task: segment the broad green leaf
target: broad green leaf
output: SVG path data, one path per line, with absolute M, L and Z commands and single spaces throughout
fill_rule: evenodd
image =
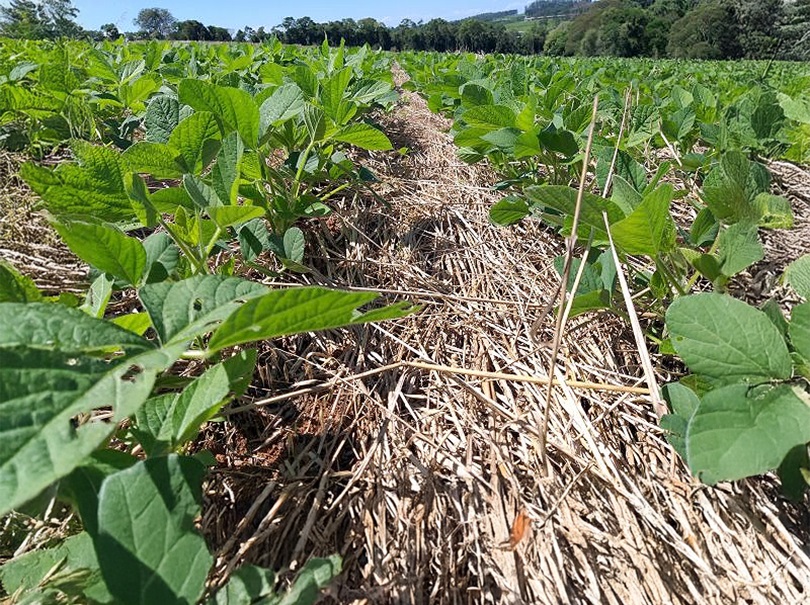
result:
M 230 578 L 227 584 L 217 592 L 215 596 L 207 601 L 206 605 L 250 605 L 258 600 L 272 595 L 275 584 L 275 574 L 270 570 L 248 565 L 239 568 Z
M 148 174 L 157 179 L 173 179 L 182 177 L 185 171 L 182 165 L 178 162 L 179 156 L 178 152 L 168 145 L 146 141 L 141 141 L 129 147 L 121 156 L 124 166 L 132 172 Z
M 13 594 L 19 591 L 24 594 L 34 590 L 57 566 L 60 574 L 84 572 L 82 580 L 86 587 L 83 592 L 83 596 L 97 603 L 110 603 L 112 597 L 103 582 L 99 570 L 99 566 L 91 538 L 85 531 L 68 538 L 55 547 L 32 551 L 6 562 L 0 569 L 0 581 L 8 594 Z
M 661 417 L 661 427 L 668 432 L 667 439 L 682 458 L 686 461 L 686 436 L 689 422 L 700 402 L 699 397 L 688 387 L 680 383 L 671 383 L 663 386 L 662 393 L 670 408 L 671 413 Z
M 139 290 L 139 297 L 144 305 L 162 342 L 189 340 L 210 330 L 226 318 L 239 307 L 242 301 L 267 293 L 267 287 L 260 284 L 242 279 L 208 275 L 194 277 L 178 282 L 165 282 L 146 285 Z
M 178 92 L 180 101 L 189 105 L 199 112 L 207 111 L 213 114 L 220 123 L 223 136 L 234 131 L 239 133 L 246 147 L 255 148 L 258 142 L 259 120 L 259 111 L 250 94 L 240 89 L 229 87 L 222 87 L 201 80 L 185 79 L 179 83 Z
M 163 231 L 156 231 L 142 241 L 146 253 L 147 261 L 146 259 L 147 275 L 145 281 L 147 283 L 152 283 L 167 280 L 175 271 L 179 263 L 180 254 L 180 250 L 167 233 Z
M 690 229 L 690 239 L 693 245 L 700 247 L 710 244 L 715 241 L 719 228 L 719 224 L 714 216 L 708 208 L 703 208 L 698 213 Z
M 675 243 L 676 233 L 675 225 L 669 211 L 670 205 L 674 195 L 674 190 L 671 185 L 665 184 L 643 198 L 641 202 L 629 216 L 611 226 L 611 233 L 617 246 L 627 254 L 647 255 L 653 258 L 672 249 Z
M 140 241 L 123 233 L 114 227 L 101 224 L 78 221 L 54 223 L 54 227 L 68 246 L 79 258 L 102 271 L 106 272 L 133 285 L 137 285 L 143 277 L 147 260 L 146 251 Z
M 720 481 L 731 481 L 764 473 L 776 469 L 793 448 L 810 441 L 810 402 L 805 392 L 798 388 L 785 385 L 750 390 L 746 385 L 735 384 L 722 388 L 713 390 L 704 395 L 688 426 L 686 440 L 687 461 L 692 472 L 707 484 L 714 484 Z
M 159 143 L 168 143 L 171 133 L 178 124 L 180 120 L 180 103 L 176 98 L 166 95 L 154 97 L 149 103 L 144 118 L 144 124 L 146 128 L 146 137 L 147 141 Z
M 103 318 L 113 291 L 115 280 L 106 273 L 100 273 L 90 286 L 86 294 L 84 302 L 79 306 L 80 310 L 92 317 L 100 319 Z
M 296 84 L 288 83 L 279 87 L 262 103 L 259 111 L 260 115 L 260 131 L 262 138 L 269 134 L 268 130 L 273 126 L 284 122 L 302 113 L 305 106 L 304 94 Z
M 552 125 L 547 128 L 542 130 L 539 134 L 539 140 L 543 147 L 548 150 L 569 157 L 576 155 L 580 149 L 572 132 L 566 130 L 558 129 Z
M 44 350 L 18 348 L 0 350 L 0 440 L 5 445 L 0 452 L 0 516 L 32 499 L 54 481 L 68 474 L 107 439 L 114 430 L 116 423 L 134 413 L 149 395 L 158 372 L 169 366 L 182 353 L 182 349 L 148 351 L 114 367 L 100 361 Z M 91 420 L 76 427 L 74 423 L 77 416 L 107 405 L 113 409 L 113 422 Z
M 798 354 L 807 361 L 810 361 L 810 303 L 804 303 L 793 308 L 791 315 L 791 320 L 789 326 L 789 336 L 791 343 Z
M 784 279 L 798 294 L 806 299 L 810 299 L 810 254 L 807 254 L 792 262 L 785 270 L 784 275 Z
M 784 112 L 786 118 L 806 124 L 810 124 L 810 103 L 799 99 L 794 99 L 787 95 L 781 92 L 777 94 L 778 102 Z
M 199 177 L 191 174 L 186 174 L 183 178 L 183 187 L 195 205 L 202 209 L 208 209 L 224 205 L 220 199 L 215 190 Z
M 28 184 L 42 199 L 47 210 L 56 216 L 77 214 L 92 215 L 100 220 L 113 222 L 132 219 L 133 214 L 132 205 L 125 189 L 123 177 L 124 172 L 119 154 L 112 150 L 102 147 L 94 147 L 86 143 L 75 142 L 72 147 L 80 163 L 62 163 L 54 171 L 29 163 L 23 164 L 20 171 L 22 177 Z
M 393 148 L 391 142 L 383 132 L 372 126 L 364 123 L 357 123 L 346 126 L 331 137 L 335 140 L 347 143 L 360 148 L 368 150 L 389 150 Z
M 754 205 L 758 216 L 757 221 L 758 225 L 765 228 L 776 229 L 791 229 L 794 225 L 794 219 L 791 204 L 787 198 L 766 193 L 759 193 L 754 199 Z
M 614 176 L 621 177 L 638 192 L 642 193 L 647 187 L 647 169 L 632 157 L 628 152 L 620 149 L 616 155 L 613 146 L 598 149 L 593 153 L 597 158 L 596 173 L 597 183 L 600 189 L 604 191 L 609 173 L 612 166 Z
M 764 250 L 758 239 L 758 231 L 756 226 L 750 223 L 742 222 L 732 225 L 720 233 L 719 239 L 720 261 L 721 270 L 723 274 L 730 277 L 744 270 L 765 257 Z
M 110 320 L 114 325 L 118 326 L 127 331 L 142 336 L 152 325 L 151 320 L 146 312 L 140 312 L 138 313 L 130 313 L 113 318 Z
M 612 182 L 611 195 L 610 199 L 619 206 L 626 215 L 630 215 L 641 203 L 645 197 L 638 191 L 620 175 L 614 175 Z
M 255 219 L 240 227 L 237 234 L 242 255 L 247 262 L 253 261 L 264 251 L 271 247 L 270 235 L 264 221 L 260 219 Z
M 116 599 L 126 605 L 153 605 L 159 603 L 195 604 L 204 592 L 206 578 L 213 561 L 205 542 L 194 526 L 194 519 L 200 514 L 201 485 L 205 469 L 196 459 L 173 456 L 149 459 L 104 479 L 99 495 L 98 531 L 93 538 L 104 580 Z
M 802 444 L 792 449 L 784 459 L 778 469 L 778 473 L 781 483 L 782 492 L 789 498 L 797 503 L 801 502 L 805 493 L 810 485 L 808 482 L 808 473 L 810 470 L 810 456 L 808 456 L 808 449 L 807 444 Z
M 515 112 L 509 107 L 501 105 L 480 105 L 471 107 L 463 112 L 461 119 L 467 124 L 474 127 L 480 127 L 492 130 L 496 130 L 502 128 L 510 128 L 515 126 L 516 116 Z
M 152 398 L 143 405 L 136 415 L 137 435 L 149 457 L 167 453 L 183 445 L 194 438 L 203 424 L 216 414 L 226 400 L 229 390 L 229 376 L 223 364 L 218 364 L 193 381 L 180 393 L 171 393 Z
M 285 232 L 283 238 L 283 244 L 284 258 L 300 264 L 303 261 L 305 248 L 305 237 L 300 228 L 292 227 Z
M 528 187 L 525 191 L 535 210 L 540 210 L 544 212 L 543 218 L 547 221 L 570 230 L 577 200 L 578 192 L 570 187 L 545 185 Z M 609 224 L 616 223 L 625 217 L 620 207 L 611 201 L 588 192 L 583 192 L 579 236 L 587 239 L 592 231 L 596 240 L 607 241 L 603 212 L 607 214 Z
M 240 170 L 244 149 L 243 143 L 235 132 L 224 139 L 216 162 L 211 171 L 213 187 L 222 203 L 226 205 L 233 205 L 237 203 L 239 186 Z
M 328 586 L 330 582 L 342 572 L 342 561 L 339 556 L 335 555 L 326 559 L 313 559 L 307 562 L 299 573 L 289 591 L 279 600 L 277 605 L 312 605 L 320 598 L 322 590 Z
M 221 134 L 215 114 L 205 111 L 199 111 L 184 119 L 175 127 L 169 138 L 168 145 L 180 155 L 179 161 L 184 173 L 199 174 L 211 163 L 219 150 Z
M 779 331 L 763 312 L 729 296 L 711 293 L 703 293 L 677 298 L 666 312 L 666 325 L 670 332 L 675 350 L 691 370 L 718 385 L 723 385 L 744 382 L 754 384 L 789 379 L 792 372 L 792 362 L 785 342 Z
M 521 159 L 539 155 L 543 152 L 537 133 L 529 131 L 530 132 L 524 132 L 518 136 L 515 142 L 513 151 L 515 159 Z
M 0 348 L 26 347 L 36 349 L 49 349 L 71 354 L 96 353 L 122 348 L 129 352 L 139 352 L 154 348 L 152 343 L 107 321 L 95 318 L 79 310 L 56 304 L 40 303 L 0 303 Z
M 320 97 L 321 105 L 325 112 L 335 123 L 339 124 L 344 123 L 340 116 L 345 112 L 344 108 L 347 104 L 344 100 L 345 93 L 352 76 L 353 70 L 350 68 L 344 68 L 334 73 L 327 79 L 321 82 Z
M 225 320 L 214 333 L 209 343 L 209 351 L 213 353 L 227 347 L 303 332 L 310 332 L 375 321 L 398 318 L 413 312 L 414 308 L 402 303 L 362 313 L 356 309 L 375 300 L 378 296 L 372 293 L 346 292 L 318 287 L 305 287 L 276 290 L 261 297 L 249 300 Z
M 209 207 L 206 212 L 216 224 L 221 228 L 232 226 L 240 225 L 254 219 L 264 216 L 265 212 L 263 208 L 255 206 L 229 206 Z
M 0 303 L 9 302 L 37 302 L 42 300 L 42 295 L 32 279 L 19 273 L 12 265 L 0 259 Z
M 246 392 L 250 385 L 255 371 L 258 352 L 256 348 L 238 350 L 229 358 L 225 360 L 222 364 L 228 374 L 229 388 L 235 397 L 240 397 Z
M 759 218 L 758 211 L 753 202 L 756 195 L 765 191 L 767 186 L 763 187 L 762 178 L 760 173 L 762 169 L 751 163 L 741 152 L 727 152 L 721 159 L 719 164 L 710 171 L 703 184 L 703 199 L 716 218 L 729 223 L 747 220 L 756 222 Z

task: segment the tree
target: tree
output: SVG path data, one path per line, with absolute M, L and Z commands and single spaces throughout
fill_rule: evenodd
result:
M 36 39 L 64 37 L 76 37 L 82 33 L 82 29 L 74 20 L 78 14 L 78 10 L 72 4 L 71 0 L 43 0 L 36 2 L 29 0 L 11 0 L 8 7 L 0 7 L 0 35 L 16 38 Z
M 0 7 L 0 32 L 4 36 L 14 38 L 39 39 L 47 37 L 47 30 L 45 24 L 41 19 L 37 4 L 29 0 L 11 0 L 9 7 Z
M 673 24 L 670 32 L 667 50 L 669 56 L 676 58 L 707 59 L 736 59 L 742 56 L 743 50 L 740 44 L 740 30 L 733 4 L 727 0 L 711 0 L 701 3 Z
M 810 60 L 810 0 L 797 0 L 787 7 L 784 23 L 781 29 L 781 33 L 785 47 L 785 58 L 793 60 Z
M 202 41 L 207 41 L 212 39 L 209 29 L 202 23 L 196 20 L 186 20 L 177 22 L 175 26 L 175 30 L 171 37 L 177 40 Z
M 785 11 L 783 0 L 741 0 L 737 5 L 736 10 L 741 30 L 741 44 L 746 58 L 765 58 L 774 54 L 777 50 L 781 41 L 781 26 Z
M 72 4 L 72 0 L 43 0 L 40 4 L 40 12 L 50 31 L 50 37 L 75 37 L 82 33 L 82 28 L 74 21 L 79 12 Z
M 169 37 L 173 32 L 176 20 L 167 9 L 154 7 L 140 10 L 136 19 L 132 22 L 139 27 L 147 37 L 164 39 Z
M 100 30 L 106 39 L 111 40 L 115 40 L 119 38 L 121 34 L 116 25 L 112 23 L 108 23 L 101 26 Z

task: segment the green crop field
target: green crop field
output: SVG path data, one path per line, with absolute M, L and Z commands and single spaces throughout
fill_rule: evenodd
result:
M 595 386 L 644 390 L 646 405 L 659 416 L 661 433 L 694 476 L 708 486 L 777 472 L 784 495 L 801 501 L 810 478 L 810 254 L 781 259 L 775 278 L 783 298 L 758 299 L 745 294 L 752 272 L 766 257 L 766 242 L 785 237 L 799 220 L 795 192 L 778 184 L 772 166 L 810 164 L 810 67 L 807 63 L 707 62 L 393 53 L 361 49 L 240 44 L 1 41 L 0 46 L 0 148 L 20 161 L 19 176 L 36 200 L 36 209 L 88 276 L 80 291 L 37 283 L 11 259 L 0 259 L 0 510 L 5 519 L 35 518 L 56 507 L 70 520 L 68 537 L 8 560 L 0 569 L 0 579 L 11 603 L 311 603 L 341 572 L 341 557 L 312 558 L 277 586 L 273 561 L 230 567 L 198 530 L 204 487 L 222 462 L 202 445 L 207 427 L 230 423 L 229 410 L 310 385 L 264 381 L 269 361 L 258 362 L 258 346 L 285 337 L 365 325 L 407 325 L 435 309 L 414 293 L 378 300 L 373 288 L 334 287 L 327 244 L 313 242 L 314 225 L 339 225 L 346 200 L 363 199 L 384 210 L 392 189 L 414 187 L 421 176 L 379 173 L 380 166 L 424 152 L 392 130 L 406 94 L 425 103 L 453 141 L 457 171 L 485 169 L 494 182 L 469 185 L 495 201 L 485 209 L 492 224 L 557 241 L 558 252 L 549 262 L 559 286 L 533 308 L 532 340 L 551 351 L 549 377 L 564 356 L 561 337 L 573 320 L 610 316 L 633 333 L 642 355 L 632 384 Z M 356 486 L 349 466 L 310 488 L 312 510 L 337 504 Z M 538 460 L 548 457 L 549 409 L 531 421 Z M 259 535 L 274 522 L 258 523 L 287 492 L 277 491 L 261 510 L 242 511 Z M 384 247 L 370 228 L 360 239 Z M 390 415 L 405 382 L 392 389 Z M 331 552 L 347 554 L 343 544 L 326 541 Z M 550 324 L 552 341 L 544 343 L 539 331 Z M 492 386 L 487 405 L 502 406 Z M 510 549 L 522 541 L 515 522 Z M 437 285 L 441 297 L 461 296 Z M 461 344 L 455 363 L 468 360 Z

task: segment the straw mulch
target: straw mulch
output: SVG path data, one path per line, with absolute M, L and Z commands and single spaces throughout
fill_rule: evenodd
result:
M 0 151 L 0 259 L 10 263 L 19 271 L 33 279 L 39 288 L 49 295 L 55 295 L 61 292 L 84 292 L 87 287 L 87 269 L 60 240 L 43 216 L 35 211 L 36 197 L 19 176 L 19 166 L 26 160 L 23 155 Z
M 547 465 L 543 463 L 540 427 L 547 388 L 526 381 L 488 378 L 491 372 L 546 378 L 552 349 L 531 339 L 531 326 L 558 284 L 552 260 L 564 251 L 558 237 L 534 223 L 504 230 L 489 225 L 487 210 L 497 198 L 490 188 L 495 179 L 485 168 L 466 166 L 457 159 L 443 119 L 431 114 L 420 97 L 406 93 L 398 109 L 380 120 L 397 147 L 409 147 L 408 155 L 378 154 L 363 159 L 384 180 L 380 191 L 388 206 L 359 197 L 346 201 L 334 218 L 309 226 L 308 256 L 316 270 L 292 282 L 379 290 L 387 301 L 407 299 L 424 305 L 420 313 L 399 321 L 278 341 L 261 347 L 256 390 L 221 423 L 211 425 L 197 444 L 214 452 L 219 463 L 208 486 L 202 526 L 217 552 L 217 584 L 244 561 L 295 571 L 311 556 L 341 553 L 345 570 L 329 597 L 339 603 L 792 603 L 809 602 L 808 509 L 782 500 L 773 476 L 709 488 L 693 480 L 664 438 L 648 396 L 590 388 L 554 387 L 551 399 Z M 607 314 L 569 322 L 555 378 L 629 387 L 646 387 L 630 327 Z M 539 340 L 553 339 L 553 317 L 545 318 Z M 658 365 L 659 383 L 675 378 Z

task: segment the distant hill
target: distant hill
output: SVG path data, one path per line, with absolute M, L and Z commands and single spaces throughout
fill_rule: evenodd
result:
M 592 4 L 590 0 L 535 0 L 525 7 L 525 19 L 540 19 L 565 16 L 572 17 L 585 12 Z
M 518 15 L 518 9 L 513 10 L 508 10 L 497 12 L 488 12 L 475 15 L 465 18 L 478 21 L 489 22 L 509 19 L 510 20 Z

